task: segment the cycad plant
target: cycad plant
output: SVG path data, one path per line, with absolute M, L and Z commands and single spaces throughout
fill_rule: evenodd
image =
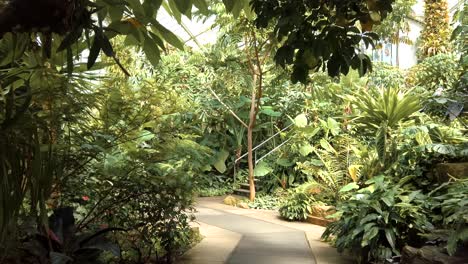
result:
M 408 118 L 413 114 L 421 109 L 420 101 L 418 96 L 409 92 L 403 92 L 397 87 L 391 87 L 367 91 L 363 91 L 350 97 L 351 101 L 359 111 L 356 121 L 364 125 L 368 129 L 375 133 L 375 142 L 380 161 L 384 163 L 387 158 L 389 142 L 393 153 L 396 149 L 395 142 L 392 141 L 392 131 L 398 128 L 401 122 Z

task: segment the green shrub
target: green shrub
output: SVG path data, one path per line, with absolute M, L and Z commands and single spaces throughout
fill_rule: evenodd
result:
M 301 192 L 292 192 L 290 196 L 286 198 L 286 199 L 281 205 L 279 211 L 280 214 L 284 219 L 292 221 L 297 220 L 301 221 L 306 219 L 310 211 L 311 198 L 308 194 Z
M 407 244 L 416 245 L 420 238 L 418 234 L 433 228 L 426 216 L 427 212 L 424 206 L 425 196 L 418 191 L 412 191 L 406 190 L 400 186 L 384 181 L 384 176 L 378 176 L 365 183 L 369 186 L 358 191 L 348 200 L 337 205 L 337 213 L 332 217 L 339 217 L 338 221 L 330 224 L 322 236 L 325 239 L 336 238 L 335 244 L 339 252 L 347 250 L 356 257 L 359 263 L 368 263 L 372 261 L 381 261 L 394 255 L 399 255 L 400 250 Z
M 126 263 L 158 262 L 170 262 L 192 243 L 192 237 L 193 233 L 189 224 L 192 219 L 192 214 L 195 182 L 196 176 L 203 172 L 204 164 L 208 164 L 210 156 L 210 150 L 189 139 L 172 138 L 167 137 L 163 145 L 148 136 L 140 139 L 145 141 L 145 148 L 134 148 L 133 145 L 140 146 L 140 142 L 132 142 L 112 148 L 100 161 L 91 163 L 87 172 L 70 180 L 64 187 L 64 195 L 62 203 L 69 204 L 76 200 L 76 196 L 83 197 L 77 212 L 82 215 L 78 217 L 78 228 L 87 228 L 95 226 L 104 225 L 123 228 L 129 231 L 124 234 L 117 234 L 116 238 L 122 249 L 122 260 Z M 165 150 L 164 155 L 153 155 L 161 149 Z
M 255 199 L 255 201 L 249 203 L 249 207 L 255 209 L 274 210 L 276 210 L 279 206 L 280 202 L 280 198 L 274 195 L 260 194 Z
M 371 87 L 375 87 L 379 88 L 381 87 L 385 88 L 394 87 L 403 87 L 405 83 L 404 73 L 397 67 L 392 66 L 388 64 L 380 62 L 375 62 L 373 66 L 373 70 L 368 76 L 368 85 Z
M 455 254 L 459 246 L 468 240 L 468 180 L 465 179 L 450 183 L 443 184 L 437 189 L 433 191 L 435 194 L 429 201 L 433 213 L 432 216 L 433 222 L 438 225 L 438 229 L 432 237 L 435 239 L 441 239 L 447 242 L 447 252 L 451 255 Z
M 460 68 L 458 62 L 453 54 L 439 54 L 425 59 L 420 63 L 410 69 L 407 75 L 406 82 L 409 87 L 420 87 L 422 91 L 426 91 L 432 94 L 441 86 L 444 90 L 450 90 L 457 81 L 460 75 Z

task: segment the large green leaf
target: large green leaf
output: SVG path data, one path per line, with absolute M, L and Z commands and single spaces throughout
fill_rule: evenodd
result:
M 364 218 L 363 217 L 359 223 L 361 225 L 363 225 L 371 221 L 374 221 L 379 218 L 379 215 L 377 214 L 368 214 L 370 215 L 366 215 Z
M 155 136 L 156 135 L 151 132 L 147 130 L 142 130 L 139 134 L 138 141 L 142 142 L 151 140 L 152 139 L 155 137 Z
M 225 163 L 230 153 L 225 150 L 220 150 L 216 156 L 215 161 L 213 164 L 213 165 L 218 172 L 223 173 L 227 170 L 226 164 Z
M 142 4 L 140 0 L 126 0 L 131 8 L 134 14 L 138 17 L 144 17 L 145 11 Z
M 387 139 L 387 123 L 384 121 L 380 126 L 377 132 L 375 140 L 375 143 L 379 160 L 382 164 L 384 163 L 386 159 Z
M 264 176 L 268 174 L 273 171 L 273 167 L 272 169 L 266 162 L 263 161 L 260 161 L 255 167 L 254 172 L 254 176 Z
M 301 114 L 297 116 L 294 120 L 295 125 L 300 128 L 306 127 L 308 125 L 308 121 L 306 116 L 305 114 Z
M 164 4 L 164 6 L 167 12 L 171 14 L 176 20 L 179 24 L 181 23 L 182 19 L 182 14 L 177 6 L 174 1 L 169 1 L 168 3 L 169 5 Z
M 126 35 L 131 34 L 132 30 L 134 29 L 134 25 L 133 25 L 128 21 L 118 21 L 111 23 L 108 27 L 120 33 L 121 34 Z
M 181 13 L 185 14 L 190 9 L 192 4 L 191 1 L 192 0 L 172 0 L 174 1 L 176 6 Z
M 335 153 L 336 154 L 337 152 L 326 139 L 322 138 L 320 141 L 320 146 L 324 149 L 329 152 Z
M 388 243 L 389 243 L 393 250 L 396 250 L 396 238 L 395 233 L 392 229 L 388 228 L 386 228 L 385 231 L 385 235 L 387 239 Z
M 175 47 L 181 50 L 184 50 L 184 45 L 181 41 L 177 36 L 162 25 L 155 20 L 153 22 L 154 28 L 160 36 L 170 44 Z
M 194 6 L 203 14 L 207 15 L 209 12 L 208 6 L 205 0 L 192 0 Z
M 99 53 L 101 49 L 101 41 L 99 37 L 97 36 L 95 36 L 93 42 L 92 46 L 91 46 L 88 58 L 87 64 L 87 68 L 89 69 L 93 68 L 92 67 L 95 63 L 99 55 Z
M 277 164 L 283 167 L 290 167 L 294 165 L 296 163 L 293 161 L 291 161 L 287 159 L 281 158 L 277 160 L 276 163 Z
M 273 117 L 277 117 L 281 116 L 281 112 L 278 112 L 271 109 L 264 109 L 260 111 L 260 113 Z
M 329 117 L 328 119 L 327 117 L 327 126 L 330 132 L 335 136 L 339 134 L 341 130 L 340 125 L 335 119 Z
M 371 229 L 365 231 L 361 244 L 362 247 L 368 246 L 372 239 L 377 236 L 379 232 L 379 228 L 374 226 L 370 228 Z
M 306 156 L 314 151 L 314 148 L 308 143 L 303 144 L 300 148 L 299 151 L 302 156 Z
M 339 190 L 339 192 L 346 192 L 350 191 L 354 189 L 359 189 L 359 185 L 355 184 L 357 183 L 351 182 L 353 183 L 350 183 L 346 185 Z
M 144 43 L 143 50 L 146 56 L 153 66 L 157 66 L 160 60 L 160 52 L 157 43 L 149 36 L 147 36 Z
M 78 40 L 82 35 L 83 31 L 83 27 L 78 27 L 69 33 L 63 40 L 57 49 L 57 52 L 64 50 L 69 47 L 73 44 L 78 41 Z

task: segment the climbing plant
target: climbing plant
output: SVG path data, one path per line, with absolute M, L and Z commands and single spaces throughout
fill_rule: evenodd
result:
M 426 0 L 425 3 L 424 22 L 425 24 L 420 37 L 421 42 L 418 53 L 420 59 L 427 57 L 433 56 L 440 53 L 446 53 L 450 51 L 450 45 L 449 41 L 450 37 L 449 17 L 448 8 L 448 4 L 446 0 Z

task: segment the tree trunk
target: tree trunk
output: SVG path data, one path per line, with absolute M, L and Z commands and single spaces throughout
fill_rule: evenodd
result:
M 398 29 L 396 37 L 396 66 L 399 67 L 399 50 L 400 36 L 400 32 Z
M 254 170 L 254 166 L 255 166 L 253 158 L 253 130 L 255 126 L 257 110 L 256 103 L 257 102 L 256 97 L 256 88 L 257 77 L 255 73 L 253 77 L 253 82 L 254 86 L 252 89 L 251 102 L 251 106 L 249 116 L 249 122 L 247 130 L 248 152 L 248 157 L 249 179 L 249 187 L 250 193 L 249 197 L 250 201 L 254 201 L 255 197 L 255 191 Z

